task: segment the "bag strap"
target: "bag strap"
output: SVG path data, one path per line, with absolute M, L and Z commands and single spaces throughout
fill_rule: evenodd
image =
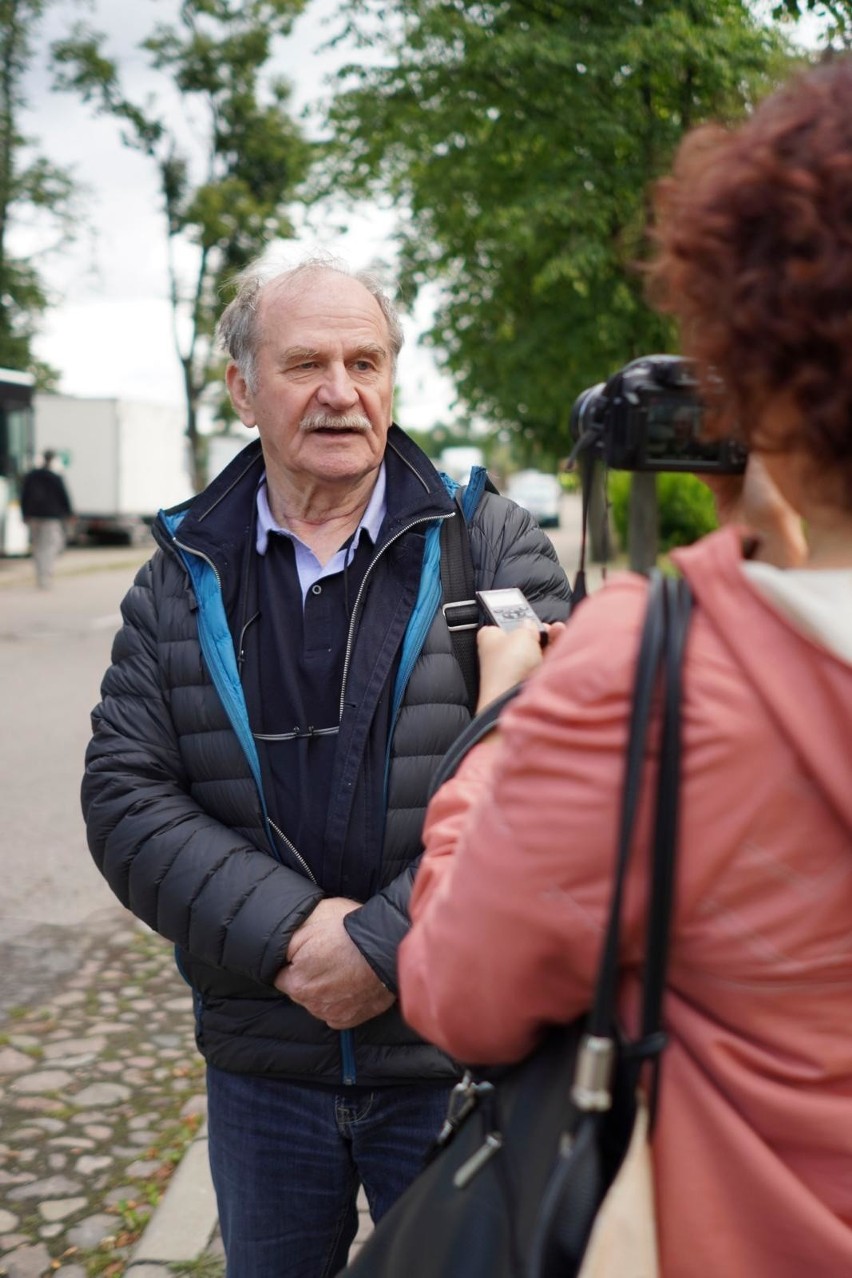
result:
M 680 579 L 667 581 L 666 592 L 668 613 L 664 654 L 665 678 L 662 737 L 656 801 L 652 890 L 648 915 L 648 936 L 646 944 L 645 991 L 643 1035 L 651 1034 L 659 1023 L 667 969 L 671 917 L 673 908 L 678 826 L 681 767 L 681 729 L 682 663 L 692 602 L 686 582 Z
M 471 712 L 475 707 L 478 695 L 479 676 L 476 643 L 476 633 L 480 625 L 479 605 L 475 595 L 475 577 L 466 519 L 461 502 L 460 490 L 455 490 L 456 513 L 444 521 L 441 532 L 441 572 L 443 599 L 442 608 L 450 634 L 454 654 L 463 674 Z
M 524 684 L 518 683 L 488 704 L 483 711 L 476 715 L 453 742 L 441 760 L 429 788 L 428 797 L 429 801 L 441 786 L 454 775 L 460 764 L 469 751 L 497 727 L 499 718 L 506 705 L 518 695 Z
M 665 578 L 655 571 L 651 578 L 647 611 L 638 655 L 626 757 L 613 892 L 593 1005 L 578 1055 L 572 1097 L 580 1110 L 608 1110 L 616 1051 L 613 1027 L 615 1022 L 622 906 L 642 778 L 653 697 L 658 684 L 663 683 L 663 721 L 657 787 L 652 865 L 650 880 L 640 1037 L 625 1046 L 625 1052 L 640 1062 L 647 1059 L 655 1063 L 651 1103 L 656 1099 L 658 1059 L 665 1044 L 661 1012 L 669 949 L 670 924 L 673 905 L 680 771 L 681 667 L 691 607 L 691 596 L 684 580 Z

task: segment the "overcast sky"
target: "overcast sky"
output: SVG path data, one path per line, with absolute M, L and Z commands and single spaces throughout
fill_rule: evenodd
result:
M 167 297 L 166 246 L 153 162 L 122 145 L 116 121 L 97 117 L 71 95 L 51 93 L 44 67 L 32 73 L 25 89 L 30 106 L 23 127 L 48 157 L 71 168 L 86 189 L 81 199 L 81 232 L 77 243 L 58 257 L 43 253 L 43 236 L 22 233 L 16 245 L 35 254 L 47 283 L 64 299 L 48 314 L 36 352 L 61 372 L 61 390 L 72 395 L 116 397 L 181 404 L 182 393 Z M 159 20 L 169 20 L 178 8 L 175 0 L 53 0 L 43 21 L 39 43 L 45 46 L 67 32 L 73 20 L 82 17 L 110 35 L 109 52 L 118 60 L 125 85 L 137 100 L 161 81 L 150 77 L 144 56 L 135 48 Z M 399 363 L 398 420 L 418 430 L 451 418 L 452 387 L 416 338 L 429 319 L 429 299 L 423 299 L 416 317 L 406 323 L 407 342 Z M 342 0 L 310 0 L 275 68 L 294 84 L 294 110 L 303 110 L 329 93 L 323 82 L 339 55 L 318 52 L 329 33 L 328 18 L 340 10 Z M 354 268 L 368 267 L 377 256 L 387 258 L 392 216 L 370 208 L 351 218 L 349 233 L 342 237 L 316 217 L 289 252 L 296 258 L 318 248 L 340 253 Z
M 114 397 L 182 404 L 182 391 L 167 299 L 166 247 L 154 163 L 122 145 L 116 121 L 97 117 L 71 95 L 50 93 L 47 73 L 37 68 L 25 88 L 30 108 L 23 127 L 51 160 L 69 167 L 86 190 L 81 199 L 82 229 L 77 243 L 58 257 L 41 252 L 44 237 L 19 233 L 18 245 L 35 254 L 48 285 L 63 299 L 49 314 L 36 345 L 37 354 L 62 372 L 60 390 L 73 395 Z M 124 80 L 137 98 L 160 81 L 150 79 L 145 60 L 135 47 L 159 20 L 167 20 L 176 10 L 178 0 L 95 0 L 90 10 L 68 0 L 58 0 L 47 12 L 41 29 L 43 45 L 67 33 L 72 21 L 81 17 L 110 36 L 109 52 L 118 60 Z M 429 316 L 428 304 L 421 304 L 417 316 L 405 322 L 407 342 L 399 362 L 398 418 L 402 424 L 419 430 L 451 416 L 452 387 L 416 339 Z M 330 32 L 325 20 L 339 10 L 339 0 L 311 0 L 283 48 L 276 69 L 294 83 L 294 110 L 300 111 L 328 94 L 322 80 L 335 66 L 335 55 L 318 51 Z M 318 248 L 341 254 L 355 268 L 367 267 L 378 257 L 388 258 L 388 234 L 394 224 L 391 215 L 372 208 L 351 216 L 345 236 L 315 213 L 296 244 L 284 250 L 295 259 Z

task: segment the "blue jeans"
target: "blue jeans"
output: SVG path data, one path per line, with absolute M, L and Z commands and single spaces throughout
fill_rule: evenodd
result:
M 358 1225 L 356 1201 L 359 1184 L 363 1184 L 373 1221 L 377 1221 L 416 1176 L 446 1114 L 449 1087 L 392 1086 L 349 1093 L 302 1086 L 283 1080 L 234 1074 L 207 1067 L 210 1160 L 227 1260 L 227 1278 L 329 1278 L 344 1266 Z

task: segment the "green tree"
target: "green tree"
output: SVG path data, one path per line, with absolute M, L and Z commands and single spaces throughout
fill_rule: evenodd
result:
M 468 408 L 525 439 L 541 461 L 568 454 L 570 409 L 577 394 L 641 353 L 673 349 L 674 328 L 647 306 L 640 264 L 645 253 L 650 184 L 667 168 L 682 132 L 704 118 L 735 119 L 772 82 L 785 63 L 786 49 L 777 30 L 760 23 L 745 0 L 491 0 L 350 0 L 344 35 L 380 51 L 380 60 L 346 67 L 328 116 L 335 140 L 325 160 L 333 183 L 356 195 L 380 191 L 400 208 L 399 240 L 403 284 L 412 297 L 425 282 L 440 281 L 444 292 L 429 337 Z M 636 526 L 654 530 L 654 511 Z M 644 503 L 653 503 L 653 482 L 645 485 Z M 654 555 L 641 551 L 636 567 Z
M 34 149 L 34 143 L 21 132 L 21 118 L 26 106 L 23 83 L 36 55 L 38 25 L 49 0 L 0 0 L 0 366 L 36 373 L 39 386 L 47 388 L 55 384 L 57 373 L 36 359 L 31 348 L 41 318 L 51 301 L 40 271 L 22 254 L 16 253 L 13 247 L 18 230 L 40 228 L 53 250 L 67 244 L 72 237 L 76 211 L 76 187 L 69 172 L 49 162 Z
M 140 45 L 152 70 L 164 78 L 164 92 L 156 102 L 133 102 L 123 90 L 119 66 L 104 51 L 104 36 L 80 24 L 68 39 L 54 45 L 59 87 L 73 90 L 120 123 L 125 144 L 145 154 L 157 167 L 169 253 L 168 268 L 175 345 L 183 375 L 187 423 L 197 488 L 205 483 L 203 437 L 199 431 L 199 409 L 206 391 L 220 378 L 221 364 L 211 340 L 218 312 L 229 296 L 232 276 L 274 241 L 293 237 L 288 208 L 309 167 L 311 148 L 288 111 L 290 85 L 268 73 L 275 39 L 288 33 L 305 0 L 182 0 L 176 24 L 159 23 Z
M 665 170 L 683 130 L 705 117 L 735 118 L 771 83 L 784 59 L 779 33 L 759 23 L 744 0 L 612 0 L 604 5 L 581 0 L 497 0 L 473 4 L 450 0 L 352 0 L 347 6 L 347 36 L 381 49 L 380 65 L 348 65 L 328 116 L 336 139 L 326 159 L 334 181 L 354 193 L 383 192 L 402 210 L 399 233 L 404 284 L 412 295 L 426 281 L 441 280 L 445 294 L 430 335 L 469 408 L 527 434 L 556 455 L 568 452 L 568 416 L 575 394 L 638 354 L 671 347 L 673 331 L 647 307 L 637 263 L 643 257 L 649 183 Z

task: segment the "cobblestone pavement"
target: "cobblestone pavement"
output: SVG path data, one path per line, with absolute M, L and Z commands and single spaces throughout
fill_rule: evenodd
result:
M 117 926 L 114 917 L 97 925 L 73 975 L 61 977 L 52 992 L 27 1006 L 11 1006 L 0 1012 L 0 1278 L 116 1278 L 127 1273 L 130 1278 L 224 1278 L 224 1260 L 218 1229 L 212 1227 L 195 1253 L 187 1258 L 187 1234 L 199 1183 L 174 1174 L 193 1143 L 204 1160 L 194 1162 L 191 1174 L 207 1182 L 206 1143 L 197 1138 L 206 1113 L 203 1064 L 193 1042 L 191 996 L 174 965 L 172 946 L 129 917 Z M 362 1194 L 354 1253 L 372 1227 Z
M 71 1278 L 120 1275 L 187 1146 L 204 1120 L 205 1106 L 203 1066 L 192 1041 L 191 998 L 175 969 L 170 945 L 129 919 L 123 927 L 112 922 L 93 938 L 76 972 L 56 984 L 54 992 L 37 1004 L 12 1008 L 0 1024 L 0 1274 L 8 1278 L 36 1278 L 55 1273 Z M 211 1278 L 222 1270 L 215 1245 L 195 1273 Z

